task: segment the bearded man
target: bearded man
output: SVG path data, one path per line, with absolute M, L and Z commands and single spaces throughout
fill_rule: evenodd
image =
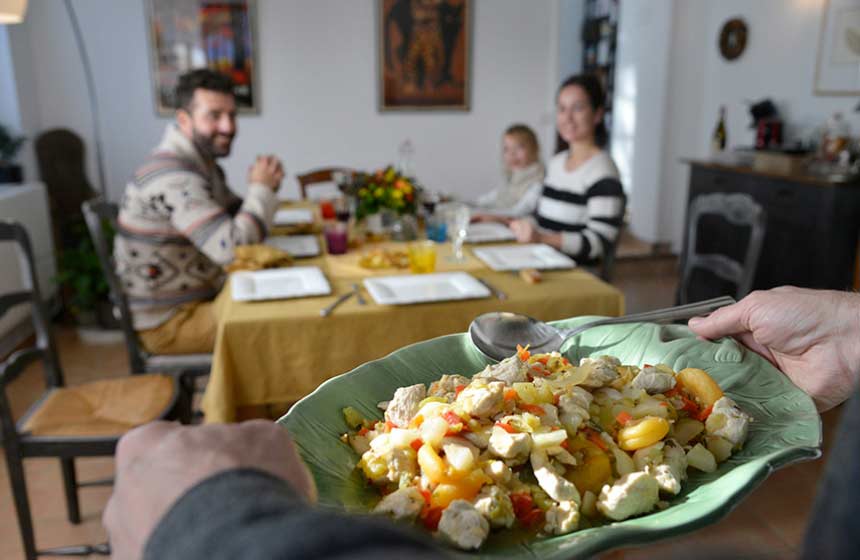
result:
M 222 267 L 233 260 L 235 246 L 258 243 L 265 238 L 277 206 L 276 193 L 284 176 L 281 162 L 274 156 L 258 156 L 249 171 L 247 193 L 242 201 L 226 185 L 224 172 L 215 160 L 228 156 L 236 133 L 236 105 L 229 77 L 206 69 L 192 71 L 180 77 L 176 90 L 177 108 L 174 121 L 168 125 L 160 144 L 127 184 L 120 209 L 114 248 L 116 268 L 131 307 L 134 327 L 144 348 L 150 352 L 160 354 L 208 353 L 213 350 L 216 328 L 211 302 L 226 278 Z

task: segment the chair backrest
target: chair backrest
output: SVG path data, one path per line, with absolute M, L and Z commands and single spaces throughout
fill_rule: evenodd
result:
M 29 236 L 23 225 L 13 221 L 0 221 L 0 242 L 11 242 L 15 243 L 25 288 L 21 290 L 0 295 L 0 319 L 11 309 L 19 305 L 29 303 L 31 308 L 31 317 L 35 334 L 35 342 L 34 346 L 13 352 L 7 359 L 0 364 L 0 389 L 13 380 L 32 362 L 41 359 L 44 364 L 45 385 L 49 387 L 62 386 L 64 382 L 62 372 L 57 355 L 48 317 L 40 290 Z
M 81 224 L 81 203 L 95 195 L 85 171 L 85 145 L 76 133 L 67 129 L 51 129 L 40 134 L 35 138 L 34 147 L 37 157 L 40 179 L 45 183 L 50 203 L 51 216 L 54 232 L 55 248 L 76 247 L 79 239 L 71 229 L 77 224 Z
M 600 267 L 600 276 L 603 281 L 607 282 L 611 282 L 614 272 L 617 249 L 621 239 L 626 213 L 626 209 L 627 199 L 626 195 L 622 195 L 622 205 L 620 211 L 620 217 L 617 234 L 614 241 L 607 247 L 604 248 L 604 254 L 601 260 Z
M 318 183 L 334 182 L 334 173 L 340 172 L 355 173 L 351 169 L 343 167 L 329 167 L 316 169 L 297 175 L 296 178 L 299 184 L 301 196 L 303 200 L 308 198 L 308 186 Z
M 735 299 L 739 300 L 751 290 L 752 283 L 760 254 L 766 228 L 766 215 L 764 209 L 747 194 L 738 194 L 713 193 L 696 197 L 690 205 L 688 224 L 688 235 L 686 251 L 683 257 L 683 267 L 679 289 L 679 300 L 681 304 L 688 303 L 690 283 L 693 271 L 698 268 L 706 270 L 720 278 L 736 285 Z M 697 252 L 697 247 L 700 219 L 707 214 L 717 215 L 733 226 L 745 227 L 750 229 L 748 241 L 742 262 L 721 254 L 702 254 Z
M 120 324 L 124 334 L 132 373 L 145 373 L 146 354 L 141 346 L 134 328 L 128 302 L 115 268 L 112 249 L 109 244 L 105 229 L 105 225 L 117 231 L 118 204 L 103 201 L 100 197 L 84 202 L 81 207 L 104 274 L 109 286 L 110 299 L 114 309 L 114 313 Z

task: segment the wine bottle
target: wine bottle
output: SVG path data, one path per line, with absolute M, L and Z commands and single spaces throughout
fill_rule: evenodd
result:
M 726 146 L 727 138 L 725 123 L 725 117 L 726 111 L 725 106 L 720 106 L 719 118 L 712 137 L 712 152 L 717 153 L 724 151 Z

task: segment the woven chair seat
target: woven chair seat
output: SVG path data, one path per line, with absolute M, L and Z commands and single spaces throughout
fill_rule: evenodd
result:
M 53 388 L 45 398 L 35 405 L 22 427 L 24 433 L 31 436 L 76 437 L 121 435 L 133 428 L 162 417 L 173 404 L 175 396 L 174 380 L 171 376 L 159 374 L 148 374 L 95 381 L 71 387 Z

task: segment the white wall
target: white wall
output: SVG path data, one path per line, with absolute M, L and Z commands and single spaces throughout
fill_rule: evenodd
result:
M 689 166 L 679 163 L 680 157 L 707 157 L 710 136 L 715 125 L 719 106 L 727 105 L 728 146 L 751 145 L 755 139 L 749 127 L 747 101 L 771 97 L 788 123 L 786 139 L 808 136 L 834 112 L 843 112 L 851 124 L 854 136 L 860 134 L 860 117 L 853 111 L 858 99 L 851 97 L 826 97 L 813 95 L 815 69 L 824 0 L 720 0 L 676 0 L 670 80 L 671 86 L 669 108 L 666 114 L 667 136 L 656 140 L 667 144 L 663 159 L 665 184 L 663 188 L 660 238 L 671 241 L 675 250 L 679 249 L 682 238 Z M 739 59 L 729 62 L 722 59 L 717 50 L 717 37 L 722 24 L 731 17 L 742 17 L 747 23 L 749 31 L 747 49 Z
M 258 0 L 259 66 L 262 111 L 258 116 L 242 116 L 233 155 L 223 163 L 235 189 L 242 192 L 247 166 L 258 151 L 279 154 L 291 174 L 334 163 L 369 169 L 396 161 L 398 143 L 409 137 L 415 146 L 415 172 L 428 187 L 471 196 L 495 185 L 500 175 L 500 134 L 514 120 L 535 126 L 547 152 L 553 131 L 551 92 L 557 66 L 557 3 L 510 0 L 474 1 L 471 111 L 464 113 L 378 113 L 376 99 L 375 0 L 348 1 L 332 0 Z M 157 142 L 167 121 L 154 115 L 143 0 L 73 0 L 92 60 L 102 112 L 101 121 L 109 190 L 115 198 L 121 191 L 125 180 Z M 63 4 L 54 0 L 31 0 L 22 35 L 31 55 L 36 92 L 27 103 L 38 103 L 39 129 L 64 126 L 76 130 L 93 147 L 87 96 L 79 59 Z M 98 180 L 91 149 L 87 169 L 94 186 Z M 292 177 L 286 186 L 291 193 L 297 192 Z
M 658 192 L 662 189 L 661 164 L 664 143 L 657 140 L 663 137 L 667 112 L 666 105 L 670 67 L 668 63 L 670 48 L 674 0 L 651 0 L 646 3 L 635 0 L 622 0 L 619 13 L 617 57 L 615 73 L 616 85 L 613 101 L 614 115 L 611 134 L 612 140 L 611 153 L 618 166 L 622 182 L 628 195 L 628 202 L 632 219 L 630 229 L 639 238 L 650 242 L 659 241 L 659 222 L 653 218 L 660 213 Z

